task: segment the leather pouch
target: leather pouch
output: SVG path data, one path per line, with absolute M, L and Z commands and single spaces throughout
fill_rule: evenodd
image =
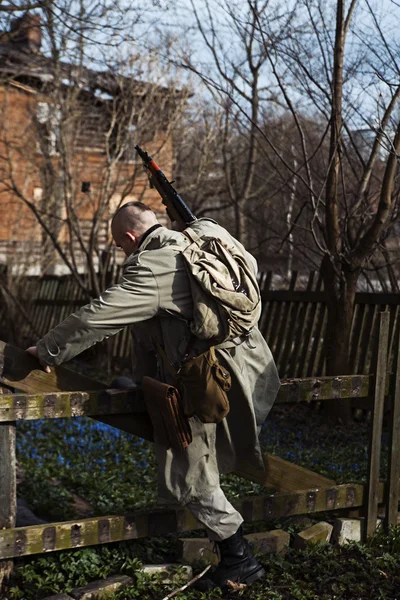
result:
M 213 346 L 208 351 L 184 362 L 182 366 L 177 373 L 177 384 L 182 397 L 184 413 L 188 416 L 196 415 L 203 423 L 219 423 L 229 412 L 230 407 L 227 393 L 231 387 L 231 376 L 227 369 L 219 364 Z
M 155 441 L 168 448 L 172 448 L 179 451 L 183 451 L 192 441 L 192 435 L 190 425 L 187 417 L 184 413 L 179 392 L 173 385 L 166 384 L 147 376 L 143 378 L 142 387 L 146 408 L 153 425 Z

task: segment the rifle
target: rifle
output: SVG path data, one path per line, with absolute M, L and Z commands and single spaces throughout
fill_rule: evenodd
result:
M 147 173 L 151 186 L 157 190 L 162 199 L 162 203 L 166 206 L 168 215 L 171 221 L 176 221 L 179 227 L 183 229 L 190 224 L 197 220 L 178 193 L 171 184 L 174 182 L 169 182 L 164 174 L 153 158 L 138 145 L 135 148 L 143 162 L 144 167 Z

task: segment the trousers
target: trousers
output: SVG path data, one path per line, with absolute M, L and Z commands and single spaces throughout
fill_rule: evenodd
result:
M 155 451 L 157 463 L 159 502 L 163 505 L 171 506 L 175 504 L 188 508 L 199 522 L 203 524 L 210 540 L 215 541 L 221 541 L 235 534 L 244 519 L 228 500 L 220 486 L 220 479 L 216 448 L 216 424 L 203 424 L 194 416 L 190 421 L 193 436 L 193 440 L 184 453 L 166 448 L 155 441 Z M 136 388 L 134 382 L 127 377 L 119 377 L 112 382 L 112 388 Z M 144 402 L 138 397 L 134 411 L 140 413 L 146 411 Z
M 243 522 L 243 518 L 227 499 L 220 487 L 210 495 L 202 497 L 197 501 L 190 502 L 185 506 L 190 510 L 197 520 L 205 526 L 208 538 L 213 541 L 222 541 L 232 536 L 238 529 Z

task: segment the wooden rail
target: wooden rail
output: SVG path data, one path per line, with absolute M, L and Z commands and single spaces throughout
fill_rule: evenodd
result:
M 203 528 L 188 510 L 163 510 L 151 509 L 124 516 L 108 516 L 11 529 L 0 530 L 0 558 L 6 559 L 45 552 L 49 552 L 151 536 L 164 535 L 170 533 L 178 533 Z M 285 517 L 337 510 L 358 508 L 364 505 L 367 492 L 367 486 L 356 484 L 335 486 L 325 489 L 318 489 L 245 498 L 232 502 L 247 522 L 263 520 L 269 521 Z M 384 484 L 378 485 L 378 500 L 382 501 L 384 493 Z
M 29 394 L 7 394 L 0 396 L 0 422 L 40 419 L 44 418 L 51 419 L 71 417 L 123 414 L 130 414 L 134 413 L 135 397 L 135 391 L 114 389 L 103 390 L 58 392 L 50 392 Z M 329 377 L 291 380 L 283 381 L 277 397 L 276 404 L 282 404 L 330 400 L 341 398 L 366 398 L 373 392 L 373 376 L 344 376 L 342 377 Z

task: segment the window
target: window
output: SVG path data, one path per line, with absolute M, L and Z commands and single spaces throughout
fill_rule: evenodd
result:
M 36 108 L 36 116 L 38 135 L 37 147 L 39 152 L 45 155 L 53 156 L 59 153 L 60 128 L 61 118 L 61 111 L 59 106 L 43 102 L 38 102 Z

